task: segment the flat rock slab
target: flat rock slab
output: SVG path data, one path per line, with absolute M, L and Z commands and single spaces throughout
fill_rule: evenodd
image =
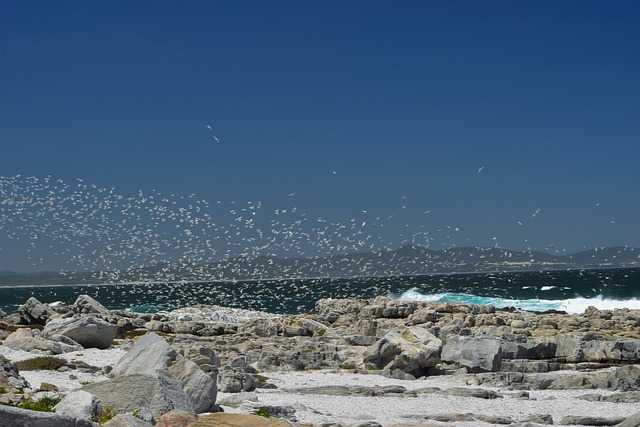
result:
M 560 424 L 569 425 L 576 425 L 599 426 L 613 426 L 621 423 L 627 419 L 625 418 L 615 417 L 611 418 L 599 417 L 575 416 L 565 416 L 560 422 Z
M 256 415 L 244 414 L 215 413 L 200 418 L 196 421 L 190 424 L 189 427 L 262 427 L 292 427 L 291 423 L 285 420 L 273 418 L 267 418 Z
M 98 425 L 88 420 L 77 419 L 73 417 L 47 412 L 33 411 L 4 405 L 0 405 L 0 426 L 23 427 L 99 427 Z

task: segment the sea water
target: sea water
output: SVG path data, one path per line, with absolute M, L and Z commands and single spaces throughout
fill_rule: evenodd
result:
M 498 308 L 511 307 L 535 311 L 560 310 L 572 313 L 580 313 L 589 306 L 605 309 L 621 308 L 640 309 L 640 268 L 628 269 L 610 269 L 530 272 L 476 273 L 389 277 L 292 279 L 132 284 L 114 284 L 63 286 L 44 286 L 0 288 L 0 309 L 12 313 L 31 296 L 45 303 L 60 301 L 71 305 L 80 294 L 90 295 L 109 309 L 133 310 L 139 312 L 154 312 L 201 304 L 223 306 L 279 313 L 298 313 L 312 311 L 317 300 L 324 298 L 371 298 L 382 295 L 396 300 L 453 302 L 492 305 Z

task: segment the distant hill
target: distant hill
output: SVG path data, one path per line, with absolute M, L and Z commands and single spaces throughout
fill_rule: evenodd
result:
M 538 251 L 517 251 L 497 248 L 475 247 L 461 247 L 435 251 L 421 246 L 407 245 L 395 251 L 358 252 L 315 258 L 284 258 L 260 256 L 254 258 L 242 257 L 205 265 L 190 265 L 165 263 L 123 271 L 111 272 L 101 279 L 97 274 L 83 273 L 67 276 L 52 272 L 28 273 L 17 273 L 5 270 L 0 272 L 0 286 L 61 285 L 120 282 L 146 282 L 269 279 L 287 278 L 352 277 L 419 275 L 445 273 L 495 272 L 577 269 L 591 269 L 640 267 L 640 249 L 627 247 L 611 247 L 599 248 L 568 255 Z

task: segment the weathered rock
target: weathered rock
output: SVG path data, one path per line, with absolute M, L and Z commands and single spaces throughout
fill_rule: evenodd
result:
M 442 422 L 456 422 L 475 421 L 473 414 L 467 413 L 442 413 L 438 414 L 427 415 L 422 418 Z
M 549 425 L 553 424 L 553 419 L 551 415 L 549 414 L 536 414 L 528 416 L 520 420 L 521 423 L 528 423 L 545 424 L 549 424 Z
M 53 355 L 68 352 L 79 351 L 84 350 L 82 346 L 78 344 L 73 345 L 69 343 L 46 339 L 39 335 L 39 331 L 26 328 L 20 328 L 12 333 L 5 339 L 4 344 L 8 347 L 14 349 Z
M 189 427 L 266 427 L 292 427 L 292 424 L 288 421 L 276 418 L 267 418 L 256 415 L 246 414 L 233 414 L 220 412 L 201 417 L 190 425 Z
M 0 426 L 5 427 L 71 427 L 99 427 L 98 425 L 90 421 L 57 414 L 48 412 L 35 411 L 22 409 L 4 405 L 0 405 Z
M 628 417 L 623 421 L 616 426 L 617 427 L 640 427 L 640 412 L 637 412 L 632 415 Z
M 180 354 L 168 344 L 165 340 L 154 333 L 148 333 L 137 342 L 133 348 L 123 356 L 110 373 L 112 377 L 127 374 L 152 374 L 160 372 L 177 379 L 188 396 L 196 413 L 206 412 L 214 406 L 217 393 L 216 382 L 215 378 L 205 373 L 196 364 Z
M 106 427 L 148 427 L 154 425 L 130 414 L 118 414 L 101 426 Z
M 42 333 L 44 337 L 49 338 L 56 335 L 62 335 L 72 339 L 86 348 L 93 348 L 106 349 L 110 347 L 117 333 L 117 326 L 100 319 L 93 317 L 83 317 L 79 318 L 64 318 L 52 319 L 45 327 Z
M 487 338 L 477 338 L 455 337 L 450 336 L 443 345 L 441 356 L 442 361 L 453 363 L 466 368 L 468 372 L 472 373 L 489 372 L 495 372 L 500 369 L 502 358 L 501 342 L 499 339 Z
M 29 383 L 20 375 L 18 369 L 9 361 L 2 355 L 0 355 L 0 386 L 7 388 L 14 388 L 18 389 L 30 387 Z
M 241 369 L 235 369 L 230 366 L 226 366 L 220 370 L 217 377 L 217 386 L 219 391 L 229 393 L 236 393 L 244 391 L 251 391 L 255 389 L 253 377 L 252 375 Z
M 80 295 L 76 300 L 73 306 L 73 309 L 75 313 L 84 315 L 88 314 L 106 316 L 110 316 L 110 311 L 105 307 L 97 301 L 88 295 Z
M 401 324 L 365 350 L 363 361 L 374 364 L 378 369 L 398 369 L 411 374 L 417 377 L 425 374 L 427 369 L 436 366 L 440 361 L 440 353 L 442 342 L 427 330 L 419 326 L 407 327 Z
M 24 304 L 19 307 L 18 311 L 23 318 L 27 321 L 27 324 L 34 324 L 45 325 L 48 320 L 56 313 L 49 305 L 42 303 L 34 297 L 30 297 Z
M 158 421 L 155 427 L 187 427 L 193 422 L 197 420 L 197 417 L 192 413 L 187 412 L 179 410 L 173 410 L 162 415 Z
M 56 404 L 53 409 L 56 413 L 82 419 L 91 420 L 97 409 L 97 403 L 94 397 L 89 392 L 81 390 L 75 390 L 67 394 L 58 404 Z
M 532 338 L 524 342 L 519 342 L 507 341 L 502 343 L 502 359 L 550 359 L 555 357 L 556 353 L 556 343 L 546 340 Z
M 476 420 L 481 421 L 494 425 L 505 425 L 512 424 L 513 420 L 507 416 L 492 416 L 477 414 L 473 416 Z
M 221 406 L 238 406 L 245 402 L 257 402 L 258 398 L 255 392 L 241 392 L 230 395 L 218 400 L 217 404 Z
M 578 416 L 565 416 L 560 422 L 560 424 L 567 425 L 576 425 L 599 426 L 611 426 L 619 424 L 626 419 L 622 417 L 614 417 L 610 418 L 600 417 Z
M 439 394 L 452 396 L 471 397 L 486 399 L 495 399 L 501 397 L 499 393 L 495 391 L 487 389 L 476 388 L 451 387 L 451 388 L 440 390 L 435 393 Z
M 190 412 L 194 412 L 193 406 L 187 395 L 183 390 L 179 381 L 160 372 L 153 374 L 143 374 L 121 375 L 110 380 L 84 385 L 81 389 L 90 393 L 99 401 L 99 407 L 105 408 L 108 404 L 115 413 L 130 413 L 141 407 L 148 407 L 154 418 L 158 419 L 163 414 L 171 410 L 178 409 Z
M 621 392 L 615 393 L 608 395 L 594 394 L 590 394 L 578 396 L 579 399 L 590 401 L 597 401 L 619 403 L 636 403 L 640 402 L 640 391 L 631 391 L 627 392 Z

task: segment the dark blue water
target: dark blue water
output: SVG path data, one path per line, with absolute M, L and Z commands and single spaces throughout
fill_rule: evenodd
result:
M 12 313 L 31 296 L 48 303 L 58 301 L 73 303 L 79 294 L 88 294 L 110 309 L 128 309 L 141 312 L 153 312 L 200 304 L 210 304 L 280 313 L 298 313 L 312 310 L 316 301 L 322 298 L 370 298 L 381 295 L 396 299 L 411 300 L 464 302 L 542 311 L 552 309 L 581 312 L 590 304 L 602 309 L 619 307 L 640 308 L 640 269 L 612 269 L 602 270 L 464 274 L 346 279 L 310 279 L 219 282 L 135 284 L 0 288 L 0 309 Z

